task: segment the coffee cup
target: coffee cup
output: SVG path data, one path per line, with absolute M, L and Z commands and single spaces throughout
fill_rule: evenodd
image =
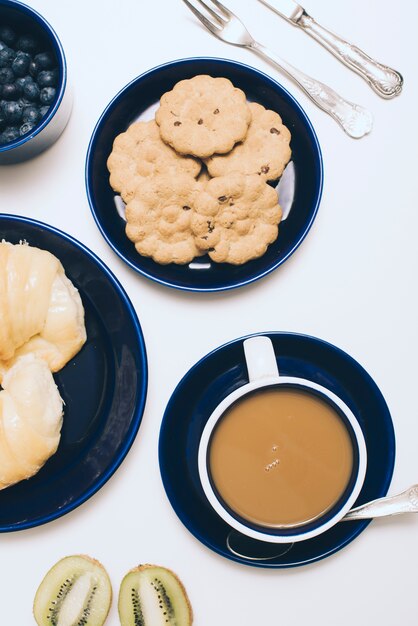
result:
M 243 346 L 249 381 L 222 400 L 210 416 L 201 435 L 198 453 L 198 471 L 203 490 L 213 509 L 231 528 L 252 539 L 274 544 L 299 542 L 312 538 L 326 531 L 339 522 L 353 505 L 361 491 L 367 468 L 367 450 L 362 430 L 355 416 L 345 402 L 331 390 L 310 380 L 280 375 L 272 342 L 265 336 L 255 336 L 244 341 Z

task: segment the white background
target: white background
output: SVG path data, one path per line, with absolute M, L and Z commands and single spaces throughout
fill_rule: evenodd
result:
M 418 342 L 416 285 L 418 216 L 417 211 L 418 80 L 416 75 L 418 6 L 413 0 L 400 0 L 396 5 L 388 0 L 306 0 L 306 8 L 319 21 L 352 40 L 372 56 L 400 70 L 406 79 L 403 94 L 393 101 L 382 101 L 366 84 L 302 32 L 283 21 L 255 0 L 225 0 L 246 22 L 254 36 L 301 69 L 326 82 L 344 96 L 372 110 L 376 121 L 372 135 L 358 141 L 348 138 L 332 119 L 315 107 L 292 83 L 250 52 L 221 43 L 202 29 L 180 0 L 35 0 L 29 3 L 48 19 L 63 40 L 75 93 L 75 105 L 69 125 L 59 141 L 48 152 L 25 164 L 0 168 L 0 210 L 46 221 L 80 239 L 106 262 L 124 285 L 137 311 L 144 332 L 149 358 L 149 391 L 144 418 L 137 439 L 122 466 L 98 494 L 72 513 L 41 528 L 0 536 L 0 623 L 9 626 L 27 626 L 35 622 L 31 614 L 34 592 L 47 569 L 64 554 L 87 553 L 99 559 L 109 570 L 116 599 L 122 575 L 137 563 L 152 562 L 172 567 L 184 581 L 194 608 L 196 626 L 270 626 L 416 625 L 416 560 L 418 544 L 418 516 L 375 521 L 349 547 L 318 563 L 293 570 L 266 571 L 235 564 L 206 549 L 183 527 L 168 503 L 160 477 L 157 456 L 158 433 L 164 408 L 178 380 L 203 355 L 224 342 L 248 333 L 266 330 L 286 330 L 311 334 L 336 344 L 360 362 L 377 382 L 389 405 L 396 429 L 397 455 L 391 494 L 401 490 L 418 480 L 416 383 Z M 289 261 L 262 281 L 232 292 L 211 295 L 184 293 L 158 286 L 133 272 L 111 251 L 99 232 L 89 210 L 84 187 L 84 161 L 89 138 L 101 111 L 120 88 L 143 71 L 168 60 L 202 55 L 224 56 L 256 66 L 282 82 L 305 108 L 317 132 L 323 152 L 325 171 L 324 193 L 318 216 L 306 240 Z M 115 601 L 107 623 L 112 626 L 119 624 Z

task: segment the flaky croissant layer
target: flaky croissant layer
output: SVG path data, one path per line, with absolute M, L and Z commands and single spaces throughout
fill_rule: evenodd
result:
M 34 354 L 47 362 L 49 369 L 53 372 L 59 371 L 82 347 L 86 339 L 84 320 L 84 310 L 79 293 L 65 274 L 63 266 L 57 258 L 49 252 L 24 244 L 13 245 L 4 241 L 0 243 L 0 383 L 5 371 L 12 366 L 16 358 L 25 354 Z
M 60 439 L 63 411 L 63 403 L 50 371 L 46 363 L 33 355 L 26 355 L 17 359 L 15 363 L 4 376 L 0 393 L 0 490 L 36 474 L 48 459 L 57 449 Z

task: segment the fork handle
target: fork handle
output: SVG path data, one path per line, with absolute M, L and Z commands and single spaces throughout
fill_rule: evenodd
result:
M 402 89 L 403 79 L 401 74 L 395 70 L 374 60 L 357 47 L 318 24 L 313 18 L 304 11 L 296 23 L 300 27 L 329 51 L 342 62 L 365 79 L 378 95 L 385 98 L 391 98 L 399 94 Z
M 327 113 L 340 124 L 344 131 L 350 136 L 354 138 L 360 138 L 367 134 L 372 130 L 373 120 L 371 113 L 361 106 L 345 100 L 331 88 L 324 84 L 310 77 L 294 67 L 270 51 L 260 43 L 254 42 L 250 47 L 256 52 L 279 67 L 283 71 L 295 82 L 299 85 L 317 106 Z

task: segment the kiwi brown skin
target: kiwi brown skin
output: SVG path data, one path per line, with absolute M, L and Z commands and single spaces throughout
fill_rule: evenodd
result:
M 175 579 L 181 590 L 185 601 L 188 613 L 188 626 L 191 626 L 193 622 L 193 610 L 187 593 L 184 585 L 177 575 L 174 571 L 166 567 L 158 565 L 147 563 L 149 564 L 141 564 L 129 570 L 125 576 L 123 580 L 130 574 L 134 573 L 138 573 L 146 570 L 154 568 L 166 571 Z
M 100 569 L 107 579 L 109 584 L 109 602 L 106 613 L 104 613 L 103 618 L 103 623 L 106 621 L 112 604 L 113 598 L 113 591 L 112 587 L 111 582 L 106 569 L 101 562 L 93 558 L 88 555 L 82 554 L 78 554 L 74 555 L 69 555 L 62 558 L 53 565 L 48 571 L 43 578 L 36 592 L 33 604 L 33 614 L 36 620 L 39 625 L 39 623 L 36 617 L 35 605 L 37 600 L 38 593 L 41 587 L 45 580 L 53 569 L 55 568 L 61 563 L 67 559 L 80 558 L 84 560 L 89 562 L 96 567 L 100 568 Z

